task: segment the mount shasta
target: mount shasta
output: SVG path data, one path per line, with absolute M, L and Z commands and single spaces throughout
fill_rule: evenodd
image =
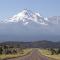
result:
M 3 41 L 11 41 L 9 40 L 18 41 L 16 40 L 21 41 L 28 41 L 43 40 L 54 40 L 52 41 L 56 40 L 54 41 L 59 40 L 60 40 L 60 16 L 52 16 L 47 18 L 46 16 L 46 18 L 40 15 L 40 13 L 31 11 L 32 10 L 23 9 L 25 10 L 23 10 L 19 13 L 6 20 L 5 20 L 1 22 L 0 20 L 0 40 Z

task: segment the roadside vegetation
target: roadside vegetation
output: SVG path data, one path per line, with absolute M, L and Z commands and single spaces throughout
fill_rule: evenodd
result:
M 19 48 L 14 46 L 4 45 L 5 46 L 0 46 L 0 60 L 8 59 L 13 58 L 20 57 L 26 55 L 30 53 L 32 49 L 28 48 L 20 47 Z
M 46 49 L 39 49 L 39 50 L 41 54 L 46 56 L 50 58 L 53 58 L 57 60 L 60 60 L 60 49 L 59 48 L 53 49 L 55 48 L 48 48 Z

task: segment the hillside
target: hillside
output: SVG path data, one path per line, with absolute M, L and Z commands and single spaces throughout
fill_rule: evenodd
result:
M 8 45 L 18 47 L 31 48 L 60 48 L 60 42 L 55 42 L 43 40 L 44 41 L 40 41 L 28 42 L 22 42 L 10 41 L 5 42 L 1 43 L 0 44 L 1 45 Z

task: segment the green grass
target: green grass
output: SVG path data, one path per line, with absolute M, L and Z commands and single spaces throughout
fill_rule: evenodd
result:
M 51 55 L 51 52 L 47 50 L 43 49 L 39 49 L 39 50 L 41 54 L 51 58 L 53 58 L 57 60 L 60 60 L 60 53 L 59 55 L 53 54 L 55 55 Z
M 8 59 L 13 58 L 24 56 L 31 52 L 33 50 L 31 49 L 24 49 L 23 52 L 19 52 L 16 54 L 7 54 L 9 55 L 4 54 L 0 55 L 0 60 L 6 59 L 10 58 Z

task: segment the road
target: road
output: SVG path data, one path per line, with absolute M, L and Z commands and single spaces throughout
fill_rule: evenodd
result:
M 10 59 L 6 59 L 9 60 L 55 60 L 50 58 L 49 58 L 45 56 L 42 56 L 38 50 L 37 49 L 33 49 L 31 53 L 25 56 L 16 58 Z

